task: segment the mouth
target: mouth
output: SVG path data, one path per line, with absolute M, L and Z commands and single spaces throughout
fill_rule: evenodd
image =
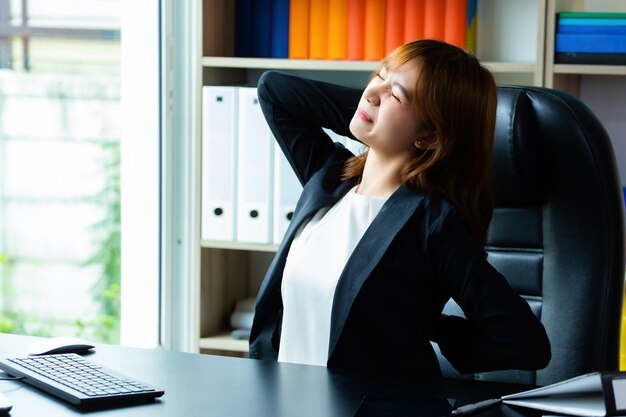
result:
M 357 116 L 362 120 L 369 123 L 372 123 L 372 120 L 366 112 L 359 108 L 357 111 Z

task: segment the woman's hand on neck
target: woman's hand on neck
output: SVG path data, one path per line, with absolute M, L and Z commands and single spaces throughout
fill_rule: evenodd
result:
M 361 180 L 357 187 L 356 192 L 359 194 L 374 197 L 382 197 L 387 198 L 393 194 L 401 185 L 400 178 L 400 173 L 402 168 L 406 162 L 406 156 L 398 155 L 391 157 L 378 152 L 374 149 L 370 148 L 366 160 Z

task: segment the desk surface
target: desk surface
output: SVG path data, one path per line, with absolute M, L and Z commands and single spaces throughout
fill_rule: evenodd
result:
M 364 394 L 388 395 L 418 393 L 426 398 L 455 398 L 457 406 L 522 390 L 523 386 L 496 383 L 439 378 L 417 381 L 376 379 L 333 372 L 323 367 L 270 363 L 254 360 L 103 345 L 97 345 L 95 353 L 86 355 L 87 359 L 165 390 L 165 395 L 153 403 L 129 407 L 82 413 L 75 407 L 19 381 L 0 381 L 0 389 L 14 404 L 10 417 L 98 415 L 145 417 L 167 416 L 272 417 L 336 417 L 352 417 Z M 25 356 L 27 346 L 36 338 L 0 334 L 0 356 Z M 533 416 L 542 414 L 502 405 L 480 413 L 475 417 L 516 416 Z

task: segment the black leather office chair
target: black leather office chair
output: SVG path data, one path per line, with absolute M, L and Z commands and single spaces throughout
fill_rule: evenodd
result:
M 552 360 L 546 369 L 535 372 L 509 371 L 468 375 L 473 378 L 545 385 L 595 370 L 617 370 L 619 365 L 619 341 L 624 289 L 624 216 L 622 191 L 611 144 L 606 131 L 590 109 L 579 100 L 565 93 L 550 89 L 501 86 L 498 90 L 498 105 L 495 138 L 494 161 L 496 192 L 496 207 L 490 228 L 487 246 L 490 261 L 528 302 L 547 330 L 552 345 Z M 441 355 L 442 373 L 448 376 L 460 376 Z M 449 303 L 445 311 L 452 314 L 462 314 L 454 303 Z

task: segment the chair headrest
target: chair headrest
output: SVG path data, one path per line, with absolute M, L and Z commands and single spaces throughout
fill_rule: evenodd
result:
M 524 88 L 499 86 L 494 145 L 494 163 L 495 197 L 496 207 L 520 207 L 541 204 L 545 194 L 544 161 L 541 147 L 540 132 L 532 103 Z

